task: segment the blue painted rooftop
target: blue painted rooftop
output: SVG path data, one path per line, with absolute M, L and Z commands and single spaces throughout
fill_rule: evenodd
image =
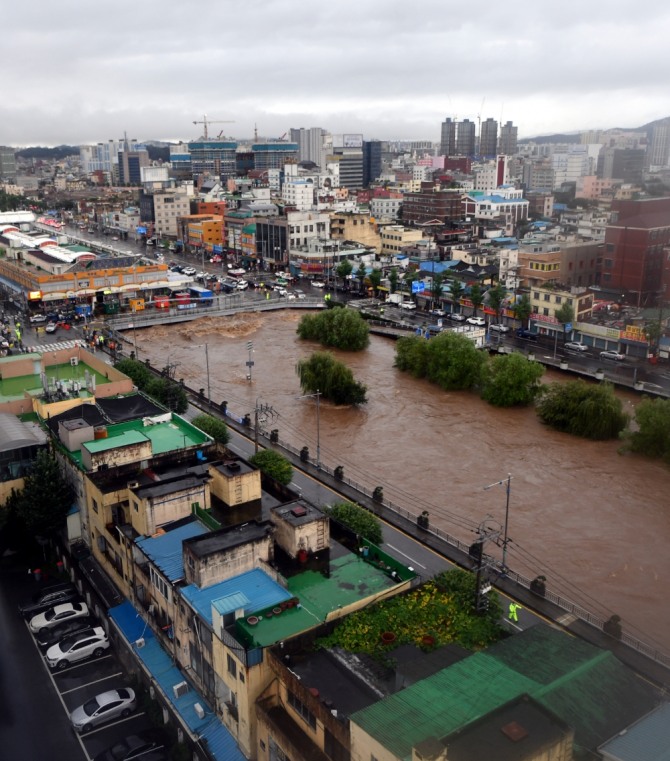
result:
M 600 746 L 598 750 L 606 752 L 611 757 L 625 761 L 670 761 L 670 703 L 664 703 L 647 715 L 612 739 Z
M 205 620 L 212 626 L 212 604 L 231 595 L 240 594 L 247 598 L 248 604 L 244 611 L 246 615 L 268 608 L 292 597 L 292 594 L 260 569 L 255 569 L 205 588 L 200 588 L 195 585 L 189 585 L 181 589 L 181 594 L 198 613 Z
M 136 543 L 138 547 L 170 582 L 176 582 L 184 578 L 184 572 L 182 546 L 185 540 L 209 532 L 199 521 L 193 521 L 185 525 L 158 536 L 137 539 Z
M 239 748 L 234 738 L 217 717 L 213 709 L 204 698 L 193 686 L 190 681 L 174 664 L 172 657 L 167 654 L 131 603 L 127 601 L 116 607 L 109 610 L 109 614 L 138 657 L 143 663 L 166 697 L 192 733 L 206 741 L 209 752 L 216 761 L 245 761 L 245 757 Z M 191 688 L 184 694 L 175 699 L 172 686 L 186 680 Z M 206 712 L 201 720 L 193 708 L 198 702 Z M 142 648 L 137 648 L 132 645 L 140 636 L 144 638 L 145 643 Z
M 527 203 L 526 199 L 520 198 L 506 198 L 502 196 L 495 194 L 483 196 L 478 199 L 480 202 L 485 201 L 489 201 L 493 203 L 500 204 L 510 204 Z

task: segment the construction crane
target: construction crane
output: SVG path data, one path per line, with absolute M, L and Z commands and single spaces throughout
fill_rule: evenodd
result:
M 208 138 L 208 125 L 214 124 L 225 123 L 235 123 L 231 120 L 208 120 L 206 114 L 203 115 L 203 120 L 197 120 L 193 121 L 194 125 L 200 124 L 204 124 L 204 139 L 207 140 Z

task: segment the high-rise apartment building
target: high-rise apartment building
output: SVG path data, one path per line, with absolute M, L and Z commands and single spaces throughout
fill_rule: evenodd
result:
M 475 155 L 476 147 L 476 125 L 468 119 L 465 119 L 458 123 L 456 139 L 456 155 L 471 156 Z
M 119 153 L 123 151 L 127 142 L 130 150 L 136 150 L 138 146 L 137 140 L 116 140 L 110 139 L 106 142 L 101 142 L 94 145 L 80 146 L 80 160 L 83 173 L 87 175 L 99 171 L 107 173 L 111 176 L 117 175 L 118 170 L 118 161 Z
M 194 179 L 201 175 L 206 174 L 224 181 L 236 175 L 236 159 L 237 143 L 231 141 L 211 139 L 189 142 L 188 147 L 191 158 L 192 175 Z
M 326 152 L 324 146 L 325 139 L 327 135 L 327 131 L 319 127 L 313 127 L 311 128 L 291 128 L 289 136 L 291 142 L 298 144 L 299 161 L 310 161 L 316 164 L 321 169 L 325 169 L 325 162 Z
M 497 155 L 498 131 L 498 122 L 492 118 L 488 118 L 481 123 L 479 147 L 479 156 L 487 158 L 492 158 Z
M 446 118 L 441 127 L 440 155 L 449 156 L 456 155 L 456 122 L 450 118 Z
M 150 165 L 150 161 L 148 152 L 144 147 L 140 147 L 136 142 L 132 142 L 125 139 L 123 150 L 118 153 L 118 183 L 122 186 L 126 185 L 139 186 L 142 184 L 142 180 L 141 169 Z
M 670 123 L 664 122 L 653 127 L 651 143 L 647 153 L 647 158 L 646 163 L 647 167 L 667 167 L 670 163 Z
M 16 162 L 14 149 L 10 147 L 0 146 L 0 181 L 12 183 L 16 182 Z
M 382 141 L 374 140 L 363 142 L 363 187 L 367 187 L 373 182 L 379 178 L 382 172 Z
M 500 133 L 498 151 L 499 154 L 510 156 L 516 155 L 517 151 L 518 133 L 518 127 L 514 126 L 512 122 L 509 121 L 500 127 Z
M 255 143 L 251 147 L 251 152 L 253 156 L 254 170 L 281 169 L 286 163 L 297 163 L 299 159 L 299 147 L 297 143 L 293 142 L 280 142 Z

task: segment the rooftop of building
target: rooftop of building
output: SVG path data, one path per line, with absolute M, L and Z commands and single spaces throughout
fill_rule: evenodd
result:
M 441 738 L 464 727 L 469 723 L 524 694 L 529 695 L 575 730 L 575 748 L 585 754 L 594 752 L 598 745 L 652 709 L 657 701 L 655 691 L 619 662 L 614 655 L 545 625 L 538 625 L 517 634 L 461 661 L 353 715 L 350 719 L 385 746 L 396 758 L 410 758 L 413 747 L 431 737 Z
M 89 378 L 95 378 L 96 387 L 107 383 L 107 378 L 81 360 L 76 366 L 69 363 L 47 366 L 43 368 L 47 381 L 49 391 L 56 394 L 59 383 L 64 390 L 81 398 L 90 398 L 93 394 L 86 389 L 87 373 Z M 12 377 L 6 377 L 2 370 L 4 366 L 17 360 L 24 360 L 30 358 L 39 361 L 42 355 L 38 353 L 0 358 L 0 404 L 17 399 L 23 398 L 26 393 L 32 396 L 43 396 L 45 392 L 41 375 L 37 373 Z M 80 386 L 76 392 L 74 383 Z
M 601 753 L 606 753 L 608 759 L 617 759 L 617 761 L 670 761 L 670 703 L 664 702 L 651 712 L 643 717 L 633 725 L 620 732 L 614 737 L 601 745 L 598 749 Z
M 550 711 L 527 695 L 522 695 L 461 729 L 442 739 L 440 744 L 447 749 L 449 761 L 476 761 L 490 756 L 491 749 L 495 748 L 495 761 L 517 761 L 521 758 L 535 758 L 541 751 L 545 751 L 558 743 L 570 733 L 570 728 Z M 421 750 L 422 742 L 416 750 Z
M 106 428 L 106 436 L 85 442 L 86 448 L 92 452 L 98 452 L 147 441 L 151 441 L 153 456 L 209 443 L 211 439 L 204 433 L 179 416 L 172 414 L 167 422 L 147 423 L 147 417 L 109 425 Z M 74 451 L 69 453 L 72 458 L 81 465 L 82 461 L 81 451 Z
M 141 537 L 136 540 L 136 544 L 148 559 L 172 584 L 184 579 L 183 548 L 184 541 L 207 533 L 208 529 L 197 520 L 189 518 L 185 523 L 181 521 L 171 526 L 165 526 L 154 536 L 145 538 Z
M 271 529 L 271 524 L 267 522 L 250 522 L 239 526 L 234 526 L 209 533 L 202 537 L 196 537 L 187 542 L 188 549 L 195 556 L 201 558 L 218 552 L 222 552 L 244 544 L 250 543 L 266 537 Z

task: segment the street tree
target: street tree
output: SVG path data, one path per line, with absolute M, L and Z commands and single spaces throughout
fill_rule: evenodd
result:
M 383 542 L 383 538 L 381 524 L 378 518 L 368 510 L 354 503 L 346 501 L 347 502 L 340 502 L 325 508 L 326 514 L 332 519 L 342 524 L 363 538 L 375 545 L 379 545 Z
M 353 267 L 352 262 L 348 259 L 342 259 L 338 264 L 336 270 L 336 274 L 342 281 L 346 281 L 349 277 L 353 271 Z
M 313 393 L 320 392 L 323 397 L 338 405 L 357 405 L 365 403 L 367 390 L 365 385 L 355 381 L 352 371 L 343 363 L 338 361 L 330 352 L 315 352 L 310 357 L 299 360 L 296 366 L 296 371 L 300 379 L 301 387 L 304 393 Z
M 407 296 L 411 298 L 412 294 L 412 283 L 418 278 L 418 273 L 414 270 L 408 270 L 404 273 L 403 277 L 401 290 L 405 291 L 407 292 Z
M 660 320 L 654 320 L 647 323 L 644 328 L 644 333 L 654 354 L 657 353 L 659 348 L 660 340 L 664 333 L 664 327 Z
M 369 273 L 368 278 L 371 286 L 374 290 L 375 298 L 377 295 L 379 286 L 380 286 L 382 278 L 382 273 L 380 269 L 374 269 Z
M 481 286 L 477 282 L 471 286 L 469 296 L 471 302 L 473 306 L 473 315 L 476 315 L 478 310 L 482 306 L 483 302 L 483 294 Z
M 319 341 L 322 345 L 348 351 L 359 351 L 367 347 L 369 343 L 369 328 L 367 323 L 356 310 L 343 308 L 326 310 L 315 314 L 307 314 L 302 317 L 297 329 L 298 336 L 302 339 Z
M 530 404 L 538 394 L 541 387 L 540 380 L 544 372 L 544 367 L 538 362 L 530 361 L 524 356 L 518 353 L 498 355 L 490 360 L 483 374 L 481 397 L 492 405 L 501 407 L 524 406 Z
M 563 343 L 566 339 L 566 326 L 573 323 L 575 314 L 573 306 L 566 301 L 565 300 L 555 312 L 555 316 L 558 321 L 563 326 Z
M 258 452 L 249 458 L 250 464 L 258 468 L 263 474 L 272 478 L 282 485 L 288 485 L 293 480 L 293 467 L 288 459 L 279 453 L 269 449 L 265 449 Z
M 628 417 L 623 410 L 622 402 L 615 394 L 612 386 L 606 383 L 588 384 L 582 379 L 563 383 L 553 383 L 543 386 L 538 394 L 537 413 L 541 420 L 557 430 L 593 440 L 604 440 L 617 438 L 627 425 Z
M 495 287 L 491 288 L 488 292 L 488 304 L 490 308 L 494 310 L 496 323 L 500 323 L 500 316 L 502 305 L 507 295 L 507 290 L 502 284 L 498 283 Z
M 521 323 L 523 327 L 527 327 L 528 321 L 532 312 L 532 306 L 529 298 L 527 294 L 523 294 L 519 300 L 514 305 L 513 309 L 515 316 Z
M 450 284 L 450 291 L 453 311 L 456 312 L 460 311 L 460 301 L 463 296 L 465 289 L 461 280 L 457 279 L 451 279 Z
M 637 425 L 637 430 L 631 432 L 628 437 L 628 444 L 631 451 L 651 457 L 660 458 L 670 462 L 670 400 L 657 398 L 653 399 L 642 399 L 635 412 L 635 421 Z
M 144 390 L 154 376 L 148 367 L 142 362 L 132 359 L 122 359 L 115 363 L 114 367 L 125 375 L 129 377 L 140 390 Z
M 439 306 L 441 304 L 441 300 L 444 293 L 444 288 L 443 284 L 444 280 L 444 276 L 439 273 L 433 276 L 432 281 L 431 293 L 433 301 Z
M 24 487 L 18 498 L 16 507 L 19 518 L 31 535 L 50 536 L 64 526 L 66 516 L 72 505 L 74 494 L 72 487 L 63 477 L 59 462 L 46 450 L 39 450 L 31 471 L 24 479 Z
M 390 272 L 389 276 L 390 288 L 390 292 L 393 293 L 397 292 L 399 277 L 397 267 L 393 267 Z
M 197 416 L 191 421 L 194 426 L 210 436 L 218 443 L 225 445 L 230 439 L 230 433 L 227 426 L 222 420 L 207 414 L 202 414 Z
M 367 271 L 364 263 L 362 261 L 356 271 L 355 276 L 359 283 L 359 291 L 362 292 L 364 291 L 364 285 L 367 275 Z

